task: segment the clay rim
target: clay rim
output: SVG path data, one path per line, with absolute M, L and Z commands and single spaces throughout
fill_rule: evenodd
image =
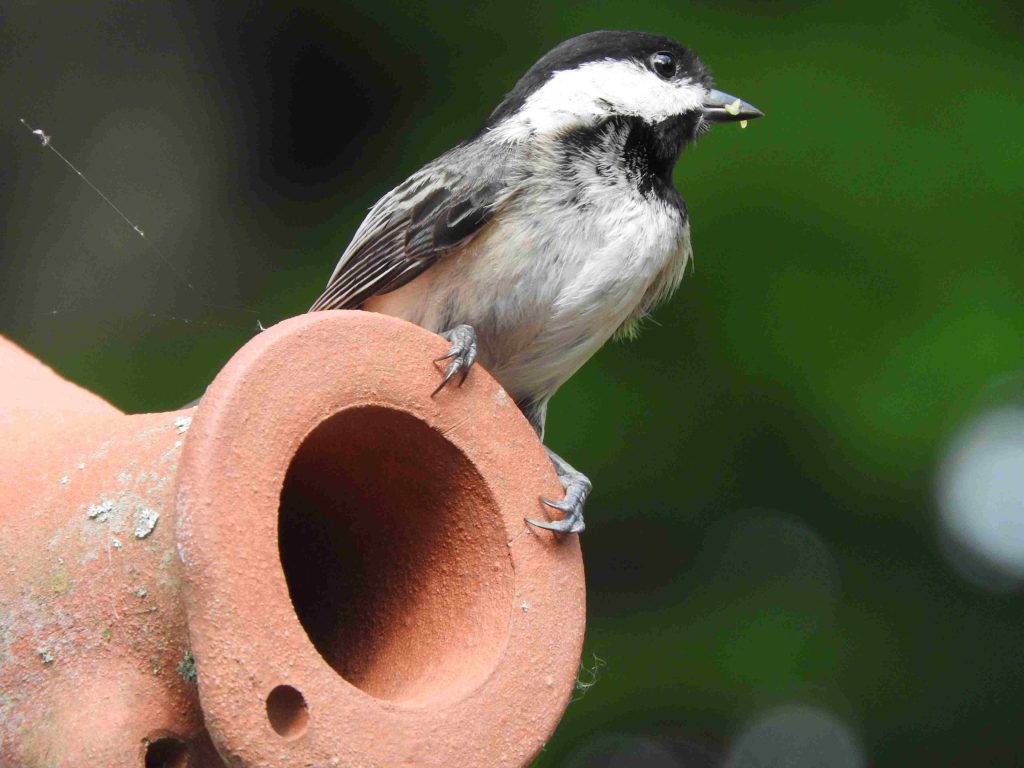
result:
M 475 372 L 463 390 L 428 397 L 439 373 L 423 360 L 444 353 L 443 340 L 399 320 L 358 312 L 327 312 L 290 319 L 257 337 L 233 358 L 211 387 L 197 413 L 187 441 L 179 479 L 178 547 L 184 566 L 191 641 L 199 667 L 199 685 L 208 729 L 223 750 L 247 749 L 256 757 L 275 747 L 278 737 L 266 722 L 266 708 L 246 706 L 251 697 L 263 700 L 279 685 L 295 686 L 309 704 L 309 728 L 290 745 L 292 759 L 331 751 L 357 759 L 398 759 L 411 742 L 432 747 L 431 764 L 480 761 L 513 766 L 538 750 L 555 725 L 572 689 L 582 641 L 583 615 L 582 567 L 576 538 L 562 540 L 527 529 L 522 516 L 541 514 L 537 491 L 558 496 L 559 485 L 533 432 L 499 386 L 483 371 Z M 373 696 L 348 683 L 321 655 L 294 610 L 278 552 L 280 499 L 289 467 L 309 435 L 338 414 L 356 407 L 379 407 L 408 414 L 441 435 L 479 468 L 493 497 L 504 560 L 513 572 L 511 594 L 502 593 L 500 612 L 507 623 L 489 661 L 439 696 Z M 507 735 L 509 720 L 530 709 L 526 734 Z M 508 408 L 492 410 L 493 423 L 472 417 L 481 405 L 504 401 Z M 376 355 L 379 349 L 413 352 L 381 362 Z M 249 641 L 243 650 L 229 639 L 241 635 Z M 500 761 L 494 762 L 495 749 L 508 739 Z M 381 742 L 381 728 L 394 735 L 390 743 Z M 450 642 L 459 642 L 459 627 L 451 627 Z

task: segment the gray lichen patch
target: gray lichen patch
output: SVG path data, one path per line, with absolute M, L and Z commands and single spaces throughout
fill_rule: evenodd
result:
M 192 417 L 180 417 L 173 422 L 179 434 L 185 434 L 192 423 Z
M 43 664 L 50 664 L 55 661 L 55 657 L 51 649 L 47 647 L 40 647 L 36 651 L 42 661 Z
M 137 495 L 126 491 L 115 501 L 104 499 L 89 505 L 85 511 L 86 517 L 98 523 L 109 523 L 110 532 L 116 535 L 129 531 L 136 539 L 143 539 L 149 536 L 156 527 L 160 514 L 157 510 L 141 502 Z M 116 548 L 121 548 L 121 541 L 114 537 L 110 543 Z
M 90 504 L 86 511 L 87 517 L 98 522 L 106 522 L 109 518 L 114 509 L 114 503 L 109 500 L 101 500 L 98 504 Z
M 197 668 L 195 658 L 190 650 L 185 650 L 182 661 L 177 666 L 176 671 L 186 683 L 193 684 L 197 684 Z
M 154 530 L 159 519 L 159 513 L 155 510 L 151 508 L 140 506 L 136 512 L 134 520 L 134 527 L 133 531 L 134 535 L 137 539 L 144 539 Z

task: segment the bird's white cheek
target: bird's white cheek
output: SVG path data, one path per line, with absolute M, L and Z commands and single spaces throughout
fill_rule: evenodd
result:
M 707 93 L 706 88 L 702 85 L 686 81 L 674 83 L 666 83 L 670 90 L 666 97 L 666 103 L 671 106 L 671 111 L 666 117 L 683 114 L 701 108 Z
M 645 73 L 637 74 L 618 85 L 614 99 L 609 99 L 618 113 L 642 118 L 651 123 L 656 123 L 701 107 L 706 93 L 704 86 L 686 81 L 665 81 Z
M 541 87 L 530 96 L 517 114 L 495 129 L 494 137 L 500 140 L 519 140 L 538 135 L 550 135 L 585 126 L 612 115 L 634 116 L 655 123 L 700 107 L 707 92 L 702 85 L 686 81 L 664 81 L 639 62 L 605 60 L 588 63 L 574 69 L 557 72 Z

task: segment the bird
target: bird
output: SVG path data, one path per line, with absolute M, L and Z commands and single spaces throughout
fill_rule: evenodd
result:
M 462 383 L 474 363 L 481 363 L 508 393 L 543 442 L 547 405 L 557 390 L 611 337 L 634 337 L 642 321 L 679 286 L 692 254 L 688 208 L 673 182 L 673 170 L 683 150 L 715 123 L 756 119 L 764 114 L 749 103 L 714 88 L 710 73 L 694 52 L 669 37 L 645 32 L 603 30 L 579 35 L 557 45 L 528 69 L 473 135 L 419 169 L 374 204 L 341 256 L 321 295 L 308 310 L 360 309 L 399 317 L 441 335 L 450 345 L 443 374 L 434 396 L 457 376 Z M 589 478 L 545 445 L 564 490 L 563 499 L 540 498 L 544 504 L 562 514 L 557 520 L 526 518 L 526 523 L 564 535 L 585 530 L 583 509 L 592 484 Z

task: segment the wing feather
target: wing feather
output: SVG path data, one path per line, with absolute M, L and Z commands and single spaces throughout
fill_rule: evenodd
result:
M 443 256 L 472 239 L 487 223 L 509 195 L 509 185 L 505 170 L 507 162 L 494 163 L 474 155 L 471 145 L 460 146 L 426 166 L 383 197 L 371 210 L 341 257 L 324 291 L 309 311 L 356 308 L 370 297 L 395 290 L 415 278 Z

